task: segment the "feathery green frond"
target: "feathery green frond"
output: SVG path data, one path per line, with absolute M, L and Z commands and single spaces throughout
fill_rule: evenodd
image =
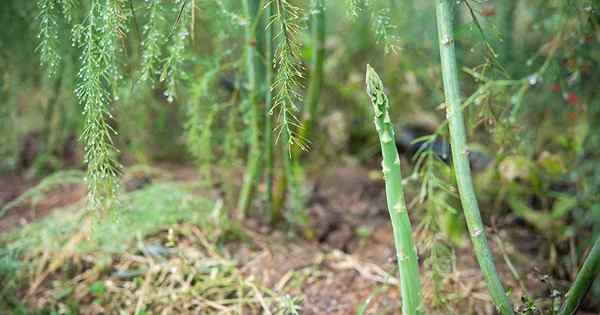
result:
M 357 18 L 362 10 L 361 4 L 361 0 L 346 0 L 347 15 L 348 14 L 352 19 Z
M 287 0 L 273 0 L 275 10 L 270 22 L 270 24 L 277 24 L 280 30 L 275 34 L 276 46 L 274 61 L 274 67 L 276 71 L 272 88 L 274 92 L 273 105 L 270 112 L 277 112 L 278 125 L 275 129 L 276 139 L 279 139 L 284 132 L 290 147 L 297 146 L 306 151 L 308 148 L 305 140 L 301 138 L 298 131 L 301 127 L 301 123 L 296 114 L 298 111 L 297 103 L 302 102 L 302 96 L 300 92 L 301 86 L 300 81 L 303 76 L 303 68 L 300 58 L 300 45 L 297 38 L 300 28 L 299 21 L 302 13 L 300 8 L 292 4 Z
M 60 3 L 62 10 L 62 12 L 67 22 L 71 22 L 73 19 L 73 11 L 76 7 L 77 5 L 76 0 L 58 0 Z
M 150 12 L 148 18 L 148 22 L 143 28 L 143 34 L 142 47 L 143 51 L 142 56 L 140 75 L 139 79 L 141 83 L 150 81 L 154 85 L 155 78 L 158 74 L 161 61 L 161 50 L 165 40 L 162 27 L 164 22 L 164 11 L 159 0 L 146 3 L 146 10 Z
M 175 21 L 174 30 L 170 36 L 170 42 L 167 49 L 168 55 L 164 63 L 160 80 L 166 82 L 166 89 L 164 93 L 168 102 L 173 102 L 177 94 L 176 88 L 179 81 L 184 75 L 183 66 L 185 59 L 184 55 L 187 42 L 190 33 L 188 29 L 189 25 L 188 25 L 191 14 L 191 6 L 187 0 L 179 0 L 180 6 L 177 7 L 178 13 L 177 18 Z
M 83 112 L 85 119 L 85 124 L 81 137 L 85 152 L 84 161 L 87 165 L 87 171 L 86 180 L 88 184 L 90 203 L 91 207 L 96 208 L 102 207 L 105 201 L 111 200 L 115 197 L 118 187 L 118 180 L 117 176 L 120 168 L 117 158 L 117 150 L 114 145 L 112 137 L 116 133 L 110 124 L 111 115 L 109 108 L 112 98 L 109 88 L 114 79 L 118 79 L 117 54 L 119 50 L 118 39 L 124 32 L 124 24 L 120 9 L 119 2 L 115 1 L 106 2 L 98 0 L 91 1 L 89 12 L 84 22 L 74 27 L 74 39 L 82 50 L 79 80 L 75 93 L 83 107 Z
M 47 68 L 48 75 L 54 75 L 61 61 L 61 57 L 58 52 L 59 42 L 58 16 L 59 10 L 56 0 L 38 0 L 38 8 L 40 12 L 38 16 L 40 30 L 38 35 L 40 42 L 37 48 L 40 54 L 40 58 L 41 64 Z
M 220 71 L 218 62 L 210 69 L 205 73 L 201 79 L 196 81 L 192 88 L 190 101 L 187 110 L 187 119 L 185 124 L 186 134 L 186 140 L 188 149 L 196 161 L 196 163 L 207 180 L 210 184 L 210 168 L 214 159 L 213 156 L 214 153 L 212 143 L 212 129 L 219 111 L 219 106 L 218 101 L 211 92 L 212 84 Z
M 384 8 L 375 13 L 374 16 L 373 25 L 376 37 L 377 44 L 383 45 L 386 54 L 391 53 L 397 54 L 400 48 L 399 45 L 399 39 L 395 32 L 397 30 L 397 26 L 393 23 L 390 15 L 390 11 L 388 8 Z

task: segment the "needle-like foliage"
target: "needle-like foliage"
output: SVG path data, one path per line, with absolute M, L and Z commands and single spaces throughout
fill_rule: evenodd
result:
M 142 56 L 142 60 L 140 74 L 140 83 L 143 83 L 147 81 L 154 83 L 154 80 L 158 73 L 158 68 L 161 62 L 161 50 L 164 43 L 165 36 L 162 28 L 164 21 L 164 13 L 160 1 L 152 1 L 147 3 L 145 9 L 149 11 L 148 22 L 143 28 L 144 39 L 142 41 L 142 47 L 143 51 Z
M 303 76 L 303 67 L 300 60 L 300 47 L 297 37 L 300 29 L 299 22 L 301 15 L 301 9 L 291 3 L 287 0 L 273 0 L 274 8 L 274 13 L 269 23 L 278 25 L 279 30 L 275 35 L 277 43 L 274 60 L 274 65 L 276 72 L 273 83 L 274 97 L 271 112 L 276 112 L 279 125 L 275 127 L 276 139 L 279 139 L 284 132 L 290 148 L 295 145 L 304 150 L 308 148 L 304 139 L 302 139 L 298 131 L 301 127 L 301 123 L 296 114 L 298 111 L 298 105 L 302 100 L 302 96 L 300 92 L 301 86 L 300 81 Z
M 185 59 L 184 54 L 188 38 L 190 34 L 188 30 L 188 22 L 191 16 L 191 6 L 187 0 L 180 0 L 179 3 L 177 18 L 175 22 L 174 31 L 171 32 L 170 37 L 171 41 L 167 49 L 167 57 L 164 63 L 160 80 L 162 82 L 166 82 L 166 89 L 164 93 L 168 102 L 173 102 L 177 94 L 176 88 L 179 81 L 184 75 L 183 66 Z
M 81 136 L 85 151 L 84 161 L 87 165 L 87 172 L 86 179 L 88 184 L 90 203 L 94 209 L 103 206 L 106 201 L 113 199 L 118 188 L 118 175 L 120 166 L 116 155 L 117 151 L 111 137 L 116 133 L 110 124 L 111 117 L 109 106 L 112 100 L 109 88 L 112 81 L 118 77 L 117 54 L 119 50 L 118 40 L 126 28 L 123 17 L 123 5 L 118 1 L 111 1 L 107 2 L 95 0 L 91 2 L 89 12 L 84 22 L 74 27 L 74 39 L 82 50 L 81 65 L 79 72 L 79 82 L 75 91 L 76 95 L 83 107 L 83 113 L 85 117 L 85 126 Z
M 398 43 L 399 39 L 395 33 L 397 29 L 397 27 L 392 21 L 390 14 L 390 9 L 384 8 L 377 12 L 374 16 L 374 20 L 373 25 L 376 37 L 377 44 L 383 45 L 386 54 L 391 53 L 397 54 L 400 48 Z
M 39 0 L 38 3 L 39 13 L 38 17 L 40 29 L 38 36 L 40 40 L 37 50 L 39 51 L 41 64 L 45 66 L 49 75 L 54 75 L 61 61 L 61 57 L 58 52 L 59 41 L 58 16 L 59 7 L 55 0 Z

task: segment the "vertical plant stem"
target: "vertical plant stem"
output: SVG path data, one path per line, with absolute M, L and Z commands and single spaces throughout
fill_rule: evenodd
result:
M 64 70 L 60 70 L 57 75 L 55 79 L 53 87 L 52 96 L 49 98 L 45 112 L 46 121 L 44 123 L 44 132 L 45 138 L 43 146 L 43 153 L 40 157 L 42 158 L 42 163 L 47 163 L 49 158 L 51 158 L 54 153 L 53 150 L 57 148 L 55 148 L 57 139 L 56 130 L 57 128 L 53 128 L 54 116 L 57 111 L 56 109 L 58 101 L 60 97 L 60 92 L 64 75 Z M 45 168 L 50 165 L 40 165 Z
M 273 188 L 273 200 L 271 208 L 271 220 L 270 220 L 272 224 L 279 222 L 283 218 L 282 209 L 285 204 L 286 196 L 286 188 L 288 184 L 287 180 L 287 176 L 285 170 L 280 170 L 277 179 L 274 183 Z
M 438 33 L 444 89 L 446 101 L 447 118 L 449 122 L 450 139 L 452 152 L 452 159 L 462 206 L 477 259 L 491 296 L 499 312 L 504 315 L 514 313 L 505 291 L 497 274 L 492 255 L 487 242 L 486 236 L 472 182 L 466 142 L 466 135 L 463 115 L 461 106 L 453 32 L 453 0 L 437 0 L 436 11 Z
M 506 5 L 502 5 L 503 31 L 503 51 L 502 60 L 504 64 L 509 64 L 513 60 L 514 54 L 513 50 L 515 46 L 513 45 L 516 34 L 514 34 L 515 16 L 517 5 L 518 5 L 517 0 L 508 0 Z
M 375 71 L 367 64 L 366 78 L 367 92 L 372 102 L 375 126 L 378 133 L 383 157 L 382 165 L 385 181 L 387 204 L 392 224 L 398 264 L 401 279 L 402 309 L 404 315 L 424 314 L 422 298 L 418 260 L 416 250 L 413 243 L 411 225 L 404 196 L 400 166 L 400 160 L 395 143 L 394 129 L 389 116 L 389 102 L 384 92 L 383 83 Z
M 238 214 L 240 218 L 244 218 L 251 203 L 254 192 L 257 185 L 261 159 L 260 144 L 260 123 L 259 121 L 260 109 L 259 99 L 260 100 L 259 82 L 261 82 L 260 70 L 261 61 L 256 49 L 257 41 L 257 32 L 262 31 L 259 21 L 260 0 L 247 0 L 243 2 L 245 13 L 248 19 L 249 23 L 246 27 L 246 59 L 247 91 L 249 92 L 250 106 L 250 130 L 251 136 L 246 169 L 238 203 Z
M 266 210 L 269 216 L 269 220 L 272 224 L 276 219 L 273 213 L 273 128 L 273 118 L 270 112 L 272 105 L 272 94 L 271 87 L 273 79 L 273 39 L 272 26 L 268 25 L 265 30 L 264 37 L 265 44 L 264 49 L 264 57 L 266 86 L 265 93 L 265 107 L 264 111 L 265 115 L 265 120 L 264 129 L 265 135 L 264 139 L 265 169 L 264 177 L 266 185 L 265 202 L 266 200 Z M 271 9 L 272 4 L 268 2 L 265 7 L 264 14 L 268 22 L 271 18 L 272 8 Z
M 576 313 L 585 297 L 592 285 L 595 278 L 597 278 L 600 272 L 600 238 L 597 238 L 594 245 L 589 253 L 572 286 L 566 296 L 566 300 L 561 309 L 560 315 L 572 315 Z
M 325 35 L 326 31 L 325 14 L 325 7 L 324 0 L 313 0 L 312 31 L 313 50 L 312 54 L 310 70 L 310 80 L 307 93 L 304 126 L 302 130 L 302 138 L 310 140 L 312 136 L 311 134 L 315 124 L 321 92 L 323 76 L 323 66 L 325 54 Z

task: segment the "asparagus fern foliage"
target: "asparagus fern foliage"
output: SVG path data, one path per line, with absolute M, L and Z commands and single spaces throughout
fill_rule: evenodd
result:
M 301 9 L 293 5 L 287 0 L 273 0 L 274 7 L 274 11 L 269 24 L 278 24 L 279 30 L 275 35 L 277 42 L 274 64 L 276 71 L 272 87 L 274 94 L 273 105 L 270 113 L 277 112 L 277 118 L 279 125 L 275 127 L 276 140 L 285 134 L 284 139 L 287 139 L 289 147 L 297 146 L 304 150 L 308 148 L 306 142 L 300 135 L 299 131 L 302 127 L 301 121 L 297 117 L 298 108 L 297 103 L 302 102 L 302 96 L 299 91 L 301 87 L 300 81 L 303 76 L 303 68 L 300 58 L 300 47 L 297 37 L 300 29 L 299 22 L 301 15 Z
M 38 18 L 40 27 L 39 36 L 40 42 L 37 49 L 40 54 L 41 64 L 46 67 L 49 75 L 53 75 L 56 71 L 61 61 L 61 57 L 58 52 L 59 40 L 59 34 L 57 16 L 58 18 L 58 5 L 55 0 L 40 0 L 38 3 L 38 8 L 40 12 Z
M 120 48 L 118 42 L 119 36 L 124 34 L 126 27 L 123 18 L 123 5 L 118 1 L 107 2 L 98 0 L 93 0 L 90 5 L 89 13 L 83 23 L 74 27 L 74 39 L 82 50 L 81 65 L 79 72 L 79 82 L 75 91 L 76 95 L 83 107 L 83 113 L 85 117 L 85 126 L 81 136 L 85 151 L 84 161 L 87 165 L 87 171 L 86 180 L 88 184 L 90 203 L 93 208 L 99 208 L 104 206 L 106 201 L 112 200 L 118 188 L 118 175 L 120 166 L 117 160 L 117 150 L 114 145 L 112 137 L 116 133 L 110 124 L 111 114 L 109 108 L 112 99 L 110 89 L 111 83 L 118 78 L 117 54 Z

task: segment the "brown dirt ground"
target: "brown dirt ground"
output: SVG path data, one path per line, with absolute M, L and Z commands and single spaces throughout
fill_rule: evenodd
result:
M 309 211 L 316 238 L 311 241 L 289 235 L 282 229 L 272 230 L 259 222 L 250 220 L 244 226 L 253 242 L 231 242 L 224 249 L 229 257 L 234 258 L 243 273 L 257 279 L 268 288 L 302 297 L 302 314 L 354 314 L 363 302 L 370 300 L 366 314 L 398 314 L 400 305 L 394 258 L 392 234 L 385 206 L 384 188 L 382 181 L 369 179 L 369 170 L 355 166 L 335 168 L 311 177 L 311 195 Z M 523 278 L 524 286 L 535 296 L 548 296 L 550 285 L 542 280 L 545 272 L 550 272 L 553 268 L 540 249 L 543 240 L 530 230 L 516 223 L 511 217 L 492 220 L 501 233 L 490 230 L 490 239 L 502 238 L 508 255 Z M 455 247 L 456 258 L 452 273 L 444 276 L 441 289 L 448 298 L 447 308 L 442 307 L 433 314 L 496 314 L 469 245 L 466 241 L 464 246 Z M 61 187 L 35 206 L 24 205 L 11 209 L 0 220 L 0 233 L 44 217 L 56 209 L 76 202 L 84 197 L 86 188 L 76 185 Z M 35 184 L 36 180 L 26 180 L 18 175 L 0 177 L 0 207 Z M 490 241 L 502 280 L 511 289 L 513 300 L 517 301 L 523 293 L 504 259 L 496 241 Z M 184 181 L 196 179 L 195 170 L 185 167 L 161 166 L 173 178 Z M 421 263 L 424 274 L 425 299 L 432 306 L 435 296 L 429 271 Z M 358 236 L 358 228 L 367 228 L 368 235 Z M 566 282 L 552 281 L 554 287 L 563 288 Z M 593 313 L 581 311 L 581 315 Z

